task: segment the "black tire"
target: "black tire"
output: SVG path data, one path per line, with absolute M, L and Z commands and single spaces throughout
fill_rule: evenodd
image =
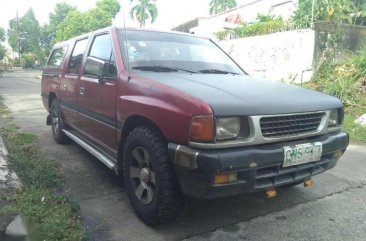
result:
M 51 118 L 51 124 L 53 136 L 54 140 L 59 144 L 65 144 L 69 143 L 69 139 L 64 133 L 62 130 L 64 129 L 64 123 L 63 118 L 60 107 L 58 99 L 54 99 L 51 104 L 51 108 L 50 112 Z
M 168 152 L 167 143 L 159 131 L 153 128 L 145 127 L 138 127 L 131 132 L 127 138 L 124 148 L 123 159 L 123 174 L 125 187 L 132 207 L 139 218 L 148 225 L 156 225 L 162 222 L 164 223 L 173 220 L 178 214 L 184 203 L 184 198 L 180 191 L 180 187 L 175 174 Z

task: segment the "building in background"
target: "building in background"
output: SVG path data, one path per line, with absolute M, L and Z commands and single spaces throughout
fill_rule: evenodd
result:
M 215 38 L 214 33 L 220 31 L 227 29 L 233 29 L 242 23 L 251 23 L 255 21 L 258 14 L 280 16 L 285 20 L 289 19 L 297 7 L 298 0 L 248 0 L 248 2 L 237 7 L 209 17 L 200 17 L 182 24 L 172 29 L 172 30 L 190 33 L 211 38 Z

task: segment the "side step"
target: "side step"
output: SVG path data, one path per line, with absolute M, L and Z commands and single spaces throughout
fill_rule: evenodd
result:
M 116 163 L 109 158 L 104 154 L 96 149 L 92 146 L 77 136 L 71 132 L 67 130 L 63 130 L 64 134 L 66 135 L 78 144 L 85 149 L 94 156 L 107 166 L 109 168 L 115 171 L 116 172 L 117 171 L 117 167 Z

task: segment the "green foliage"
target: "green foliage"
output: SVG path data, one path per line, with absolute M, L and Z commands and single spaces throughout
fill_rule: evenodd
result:
M 234 33 L 234 31 L 232 30 L 225 30 L 221 31 L 214 33 L 215 37 L 220 41 L 227 39 L 230 34 Z
M 57 161 L 40 158 L 39 148 L 36 137 L 33 135 L 19 132 L 16 126 L 8 123 L 0 130 L 9 152 L 9 164 L 11 169 L 16 172 L 22 182 L 22 188 L 14 192 L 7 194 L 6 199 L 8 205 L 1 209 L 0 214 L 20 214 L 25 217 L 26 225 L 28 230 L 29 240 L 53 240 L 76 241 L 85 240 L 85 234 L 78 214 L 79 210 L 77 205 L 69 200 L 66 196 L 62 194 L 62 181 L 59 173 Z M 0 98 L 0 113 L 8 114 L 9 112 L 2 102 L 4 98 Z M 2 201 L 6 198 L 1 196 Z M 3 118 L 0 122 L 4 123 Z
M 5 40 L 5 31 L 4 29 L 0 27 L 0 60 L 3 60 L 6 55 L 6 50 L 5 48 L 1 42 L 4 42 Z
M 327 21 L 335 23 L 345 23 L 359 25 L 366 25 L 366 2 L 363 0 L 315 0 L 314 17 L 314 21 Z M 298 5 L 298 9 L 294 13 L 292 18 L 294 23 L 296 27 L 301 28 L 305 28 L 310 27 L 311 23 L 312 7 L 312 1 L 306 0 L 299 0 Z
M 276 32 L 285 31 L 289 28 L 288 23 L 283 20 L 282 17 L 278 17 L 270 15 L 257 14 L 256 21 L 257 22 L 249 24 L 244 23 L 240 25 L 240 26 L 233 30 L 225 30 L 214 33 L 214 34 L 219 41 L 227 39 L 229 35 L 233 34 L 237 37 L 240 38 L 261 35 L 268 34 Z
M 345 117 L 343 126 L 345 130 L 349 133 L 351 140 L 360 141 L 366 142 L 366 127 L 362 126 L 359 124 L 355 123 L 355 119 L 362 115 L 366 113 L 366 96 L 363 96 L 359 102 L 359 105 L 355 106 L 351 106 L 347 107 L 345 113 Z
M 130 18 L 135 19 L 139 22 L 140 26 L 140 27 L 144 27 L 146 22 L 146 20 L 151 19 L 151 23 L 152 23 L 156 20 L 158 13 L 158 11 L 155 2 L 157 0 L 138 0 L 139 3 L 133 7 L 130 11 Z M 132 3 L 135 0 L 131 0 Z
M 56 30 L 56 40 L 61 41 L 69 39 L 76 36 L 96 30 L 102 28 L 106 27 L 112 24 L 112 20 L 119 11 L 121 6 L 117 0 L 100 0 L 96 2 L 96 7 L 86 12 L 80 12 L 77 10 L 67 9 L 70 10 L 64 19 L 57 25 Z
M 6 50 L 4 46 L 0 43 L 0 60 L 3 60 L 6 55 Z
M 357 103 L 360 99 L 360 93 L 358 92 L 357 83 L 361 78 L 366 77 L 366 69 L 361 67 L 366 64 L 358 61 L 356 65 L 354 59 L 345 61 L 341 63 L 334 64 L 331 60 L 332 52 L 328 50 L 324 55 L 320 63 L 317 71 L 313 79 L 316 83 L 317 89 L 327 94 L 340 98 L 345 104 L 350 105 L 357 105 Z M 355 59 L 357 59 L 360 57 L 356 56 Z
M 38 22 L 35 17 L 32 9 L 30 9 L 23 17 L 19 18 L 18 25 L 16 18 L 9 21 L 8 37 L 8 41 L 13 50 L 18 51 L 20 46 L 20 54 L 27 53 L 34 53 L 41 58 L 41 49 L 39 43 L 41 42 L 40 37 L 40 27 Z
M 306 84 L 305 87 L 311 88 L 336 97 L 340 98 L 345 105 L 345 112 L 344 129 L 349 133 L 352 140 L 366 141 L 366 128 L 354 122 L 357 117 L 366 113 L 366 98 L 365 91 L 361 86 L 361 82 L 366 81 L 366 52 L 364 49 L 361 53 L 351 58 L 340 63 L 332 63 L 333 53 L 329 51 L 324 54 L 319 65 L 312 82 Z
M 286 22 L 279 18 L 270 21 L 262 22 L 258 22 L 251 24 L 243 24 L 237 28 L 235 30 L 236 35 L 239 37 L 246 37 L 260 35 L 283 31 L 287 30 L 287 26 Z
M 270 15 L 258 14 L 256 18 L 257 21 L 260 22 L 270 22 L 275 20 L 279 20 L 283 18 L 281 17 L 277 17 L 273 15 Z
M 231 9 L 237 6 L 236 0 L 211 0 L 209 4 L 209 12 L 212 16 L 212 14 L 217 14 L 221 12 L 225 11 L 229 9 Z
M 1 26 L 0 28 L 0 42 L 4 42 L 5 40 L 5 31 Z
M 35 62 L 36 58 L 34 54 L 30 53 L 25 53 L 27 54 L 23 54 L 20 59 L 20 66 L 24 68 L 32 68 L 35 64 Z
M 66 17 L 71 11 L 75 11 L 76 7 L 70 5 L 64 2 L 61 2 L 56 4 L 53 12 L 49 14 L 49 23 L 46 25 L 41 27 L 41 32 L 40 30 L 41 38 L 41 46 L 44 48 L 45 52 L 45 56 L 46 58 L 49 54 L 49 53 L 56 41 L 56 31 L 57 27 Z

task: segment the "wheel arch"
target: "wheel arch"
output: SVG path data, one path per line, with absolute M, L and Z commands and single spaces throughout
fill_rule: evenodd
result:
M 166 141 L 166 137 L 157 124 L 156 124 L 151 120 L 143 116 L 139 115 L 132 115 L 125 120 L 122 127 L 119 144 L 118 153 L 118 164 L 121 168 L 122 164 L 123 151 L 126 140 L 130 132 L 136 128 L 139 127 L 145 126 L 158 130 L 159 132 Z

